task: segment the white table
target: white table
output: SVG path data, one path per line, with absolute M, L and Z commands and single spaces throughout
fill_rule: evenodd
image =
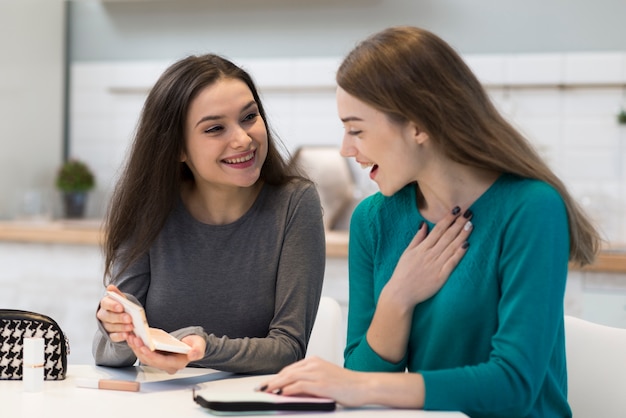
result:
M 85 365 L 69 365 L 67 378 L 63 381 L 46 381 L 41 392 L 24 392 L 22 382 L 0 380 L 0 416 L 8 418 L 69 418 L 80 417 L 101 418 L 141 416 L 154 418 L 167 417 L 212 417 L 210 413 L 193 401 L 192 388 L 215 388 L 220 391 L 241 390 L 252 390 L 268 376 L 239 376 L 212 370 L 187 368 L 172 376 L 149 368 L 137 367 L 122 369 L 107 368 Z M 437 412 L 413 410 L 403 410 L 374 407 L 347 409 L 339 406 L 335 412 L 281 414 L 281 416 L 373 418 L 377 417 L 450 418 L 467 416 L 458 412 Z M 79 378 L 136 380 L 141 382 L 141 392 L 132 392 L 92 389 L 77 387 L 76 383 Z

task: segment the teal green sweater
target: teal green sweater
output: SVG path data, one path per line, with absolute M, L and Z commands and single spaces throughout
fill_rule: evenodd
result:
M 350 227 L 349 263 L 350 290 L 347 346 L 345 352 L 345 366 L 353 370 L 391 372 L 420 372 L 425 380 L 425 410 L 459 410 L 473 417 L 569 417 L 571 413 L 567 400 L 567 384 L 563 308 L 569 253 L 569 234 L 565 206 L 559 194 L 545 183 L 504 174 L 472 205 L 474 229 L 468 240 L 470 245 L 466 254 L 439 292 L 415 307 L 409 341 L 404 360 L 396 364 L 387 362 L 371 349 L 365 338 L 381 291 L 393 273 L 396 263 L 424 219 L 416 207 L 416 186 L 410 184 L 389 198 L 378 193 L 362 201 L 353 214 Z

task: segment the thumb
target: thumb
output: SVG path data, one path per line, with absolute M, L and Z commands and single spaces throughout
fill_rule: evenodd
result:
M 191 335 L 182 339 L 182 341 L 189 345 L 191 349 L 187 354 L 189 361 L 199 360 L 203 358 L 206 347 L 204 340 L 202 337 L 195 335 Z
M 189 361 L 194 361 L 199 360 L 203 358 L 204 354 L 198 347 L 193 347 L 187 354 Z

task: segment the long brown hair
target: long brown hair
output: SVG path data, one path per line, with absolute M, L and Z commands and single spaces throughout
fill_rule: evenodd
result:
M 421 127 L 448 158 L 462 164 L 544 181 L 554 187 L 564 200 L 568 217 L 570 236 L 570 260 L 583 265 L 593 262 L 601 241 L 599 234 L 569 193 L 563 183 L 542 160 L 527 140 L 500 115 L 475 75 L 456 52 L 444 41 L 429 31 L 414 27 L 401 26 L 386 29 L 367 38 L 348 54 L 340 66 L 336 76 L 337 84 L 351 95 L 388 115 L 393 121 L 413 121 Z
M 193 175 L 185 163 L 179 161 L 185 145 L 185 124 L 190 104 L 203 89 L 224 78 L 241 80 L 249 87 L 265 125 L 268 136 L 268 153 L 260 174 L 260 179 L 269 184 L 283 184 L 292 180 L 295 173 L 288 166 L 286 160 L 281 153 L 287 153 L 269 127 L 265 111 L 251 76 L 244 70 L 225 58 L 212 54 L 198 56 L 190 56 L 175 63 L 165 70 L 149 93 L 143 107 L 129 157 L 111 198 L 105 220 L 106 232 L 104 247 L 105 259 L 104 282 L 120 273 L 147 251 L 163 226 L 167 218 L 177 203 L 183 182 L 194 181 Z M 276 145 L 282 146 L 280 152 Z

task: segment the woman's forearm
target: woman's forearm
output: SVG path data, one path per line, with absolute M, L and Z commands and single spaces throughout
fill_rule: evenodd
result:
M 408 307 L 401 303 L 395 298 L 390 288 L 386 287 L 381 294 L 370 326 L 366 334 L 367 341 L 371 348 L 382 358 L 392 363 L 397 363 L 403 359 L 405 355 L 410 331 L 413 309 Z

